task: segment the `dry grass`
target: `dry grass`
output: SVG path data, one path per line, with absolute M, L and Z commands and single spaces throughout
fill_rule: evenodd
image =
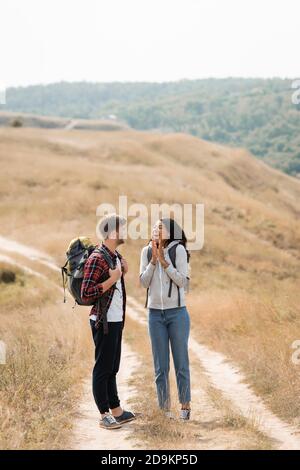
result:
M 132 405 L 135 411 L 142 416 L 135 425 L 134 435 L 149 449 L 182 449 L 195 448 L 196 444 L 194 434 L 188 426 L 184 426 L 177 420 L 167 420 L 162 411 L 158 408 L 155 388 L 152 356 L 149 339 L 147 338 L 145 329 L 131 320 L 127 318 L 126 323 L 125 337 L 133 350 L 140 356 L 141 364 L 137 372 L 133 377 L 131 382 L 137 391 L 136 396 L 131 399 Z M 179 407 L 177 403 L 176 386 L 174 382 L 174 378 L 171 374 L 171 408 L 174 416 L 178 415 L 178 411 Z
M 244 431 L 247 436 L 243 449 L 244 450 L 273 450 L 273 443 L 268 437 L 259 430 L 259 421 L 255 415 L 251 419 L 247 419 L 238 412 L 232 405 L 232 403 L 228 402 L 218 390 L 210 386 L 208 386 L 208 393 L 213 403 L 222 410 L 222 418 L 220 422 L 220 427 L 226 430 Z
M 7 346 L 6 365 L 1 365 L 0 386 L 0 449 L 46 449 L 63 448 L 67 445 L 68 433 L 71 428 L 77 403 L 80 393 L 79 381 L 86 373 L 84 369 L 86 356 L 88 350 L 83 325 L 84 317 L 68 313 L 61 308 L 56 289 L 45 285 L 45 281 L 32 276 L 27 275 L 6 265 L 1 265 L 1 272 L 13 272 L 17 275 L 14 283 L 1 283 L 0 300 L 1 306 L 0 321 L 1 319 L 0 336 Z
M 205 244 L 203 251 L 191 253 L 192 280 L 189 304 L 194 332 L 200 339 L 216 349 L 222 351 L 242 367 L 252 385 L 263 395 L 278 414 L 295 422 L 299 419 L 299 403 L 300 375 L 291 361 L 291 342 L 300 338 L 299 314 L 300 246 L 300 182 L 269 167 L 241 150 L 234 150 L 181 134 L 159 135 L 134 131 L 99 132 L 29 129 L 0 129 L 0 160 L 2 168 L 0 179 L 0 208 L 1 234 L 39 248 L 53 255 L 60 266 L 64 260 L 64 253 L 70 239 L 78 235 L 95 235 L 96 207 L 102 202 L 110 202 L 118 208 L 119 194 L 127 195 L 129 204 L 140 201 L 149 207 L 151 203 L 194 203 L 201 202 L 205 204 Z M 15 319 L 7 315 L 7 310 L 26 322 L 26 331 L 36 331 L 30 337 L 40 342 L 39 328 L 45 333 L 43 340 L 47 352 L 54 343 L 56 354 L 65 354 L 71 359 L 76 333 L 82 324 L 79 319 L 70 323 L 60 315 L 62 307 L 53 304 L 54 293 L 50 286 L 44 287 L 38 282 L 29 296 L 22 286 L 6 287 L 1 294 L 1 330 L 11 334 L 12 342 L 16 332 L 27 341 L 29 333 L 23 334 L 15 327 Z M 143 302 L 145 293 L 138 285 L 139 254 L 144 241 L 129 241 L 121 250 L 131 263 L 127 283 L 129 292 Z M 45 327 L 36 307 L 32 306 L 31 295 L 43 310 L 48 304 L 51 329 Z M 78 381 L 77 367 L 68 367 L 69 379 L 62 372 L 61 378 L 68 381 L 68 390 Z M 53 434 L 46 441 L 37 439 L 35 445 L 55 446 Z M 45 352 L 42 364 L 49 370 L 48 356 Z M 78 335 L 78 358 L 81 354 L 82 337 Z M 54 340 L 57 335 L 61 338 L 61 351 Z M 51 273 L 51 279 L 61 281 Z M 66 346 L 69 337 L 72 344 Z M 19 442 L 15 437 L 11 442 Z
M 130 348 L 139 356 L 140 365 L 137 371 L 132 377 L 131 383 L 137 391 L 130 401 L 134 411 L 140 415 L 137 421 L 133 423 L 135 439 L 139 440 L 146 449 L 180 449 L 184 450 L 201 449 L 269 449 L 273 447 L 269 439 L 258 430 L 254 419 L 250 422 L 240 415 L 224 397 L 216 390 L 212 388 L 203 371 L 199 361 L 190 356 L 192 391 L 192 419 L 188 422 L 181 422 L 178 418 L 180 406 L 178 400 L 174 368 L 171 360 L 170 380 L 171 402 L 171 410 L 175 419 L 171 420 L 166 419 L 164 413 L 158 408 L 154 376 L 152 356 L 147 328 L 138 324 L 127 317 L 127 322 L 125 330 L 125 339 L 130 344 Z M 200 402 L 196 394 L 204 394 Z
M 292 342 L 300 336 L 299 293 L 295 290 L 289 293 L 280 291 L 273 292 L 272 296 L 264 291 L 252 295 L 243 291 L 227 292 L 212 290 L 193 297 L 190 302 L 190 308 L 193 318 L 194 330 L 196 337 L 213 348 L 222 352 L 228 357 L 241 366 L 247 378 L 259 395 L 263 396 L 272 409 L 280 416 L 294 423 L 299 424 L 300 407 L 297 398 L 300 391 L 300 381 L 297 372 L 297 366 L 293 364 L 291 358 L 293 350 L 291 348 Z

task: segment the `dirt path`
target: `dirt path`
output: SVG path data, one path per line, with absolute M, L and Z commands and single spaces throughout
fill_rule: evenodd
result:
M 262 401 L 245 382 L 244 377 L 238 369 L 227 361 L 223 355 L 213 351 L 196 341 L 192 335 L 190 339 L 190 350 L 199 363 L 212 386 L 217 390 L 248 420 L 255 424 L 258 429 L 274 440 L 274 447 L 278 449 L 300 449 L 300 443 L 299 430 L 286 423 L 273 414 Z M 79 449 L 127 449 L 137 447 L 138 443 L 132 440 L 130 428 L 130 423 L 120 430 L 113 441 L 105 430 L 98 429 L 97 424 L 98 414 L 93 401 L 90 390 L 90 378 L 84 385 L 84 392 L 79 414 L 74 427 L 74 448 Z M 13 253 L 21 255 L 26 259 L 35 260 L 53 270 L 59 270 L 52 258 L 41 252 L 16 242 L 0 237 L 1 250 L 10 253 L 10 257 L 4 254 L 0 259 L 21 266 L 20 262 L 16 263 L 13 258 Z M 127 385 L 134 368 L 138 366 L 138 361 L 126 343 L 124 343 L 122 364 L 126 362 L 126 367 L 121 367 L 122 374 L 118 374 L 122 397 L 130 397 L 134 390 Z M 133 298 L 128 296 L 128 306 L 127 313 L 131 319 L 145 326 L 146 322 L 146 310 Z M 200 406 L 207 405 L 208 399 L 203 390 L 199 390 L 196 400 L 200 397 Z M 38 272 L 31 270 L 31 274 L 38 274 Z M 208 419 L 214 411 L 212 407 Z M 26 262 L 22 267 L 26 269 Z
M 128 423 L 124 425 L 119 429 L 108 431 L 99 427 L 99 413 L 95 404 L 91 388 L 91 378 L 88 378 L 84 383 L 82 399 L 79 410 L 78 417 L 74 425 L 74 436 L 70 448 L 77 450 L 123 450 L 139 448 L 139 443 L 132 438 L 132 433 L 130 427 L 132 423 Z M 118 389 L 124 408 L 131 409 L 127 402 L 125 400 L 131 397 L 134 390 L 128 383 L 138 364 L 136 357 L 131 350 L 127 343 L 123 340 L 122 347 L 122 356 L 118 378 Z M 90 369 L 92 371 L 92 363 Z
M 276 448 L 283 450 L 289 449 L 293 450 L 300 449 L 300 430 L 284 422 L 271 412 L 245 381 L 244 377 L 237 367 L 230 364 L 225 356 L 217 352 L 213 351 L 196 341 L 191 334 L 189 345 L 191 351 L 197 357 L 212 385 L 222 393 L 236 408 L 247 420 L 251 420 L 260 431 L 276 441 Z M 145 317 L 145 309 L 135 299 L 128 297 L 129 302 L 135 311 L 134 318 Z
M 130 423 L 123 425 L 121 429 L 110 432 L 100 428 L 99 423 L 99 414 L 93 398 L 91 384 L 91 376 L 84 381 L 82 398 L 79 408 L 78 415 L 74 424 L 74 430 L 70 445 L 70 449 L 81 450 L 103 450 L 112 449 L 116 450 L 121 449 L 123 450 L 135 448 L 139 448 L 139 444 L 132 439 L 129 439 L 132 433 L 130 429 Z M 14 241 L 6 239 L 0 236 L 1 250 L 10 254 L 8 255 L 0 253 L 0 261 L 10 264 L 19 268 L 31 275 L 46 279 L 48 278 L 38 271 L 28 267 L 23 263 L 14 259 L 12 255 L 20 255 L 31 261 L 36 261 L 55 271 L 60 271 L 52 258 L 39 251 Z M 118 372 L 118 387 L 124 408 L 130 409 L 129 405 L 127 406 L 126 398 L 130 398 L 135 391 L 128 383 L 135 369 L 139 366 L 139 362 L 127 343 L 123 340 L 122 347 L 122 355 L 119 374 Z M 89 369 L 92 370 L 92 363 Z

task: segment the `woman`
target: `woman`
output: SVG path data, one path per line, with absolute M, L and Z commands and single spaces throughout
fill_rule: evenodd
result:
M 190 319 L 185 303 L 185 293 L 188 289 L 188 270 L 189 254 L 186 248 L 187 239 L 183 231 L 174 219 L 162 218 L 153 227 L 152 238 L 147 246 L 141 251 L 140 274 L 140 280 L 143 287 L 147 288 L 147 298 L 146 305 L 149 309 L 148 325 L 151 342 L 159 407 L 165 411 L 168 417 L 172 417 L 170 410 L 169 367 L 169 345 L 170 343 L 175 369 L 179 401 L 181 402 L 180 418 L 184 420 L 190 420 L 190 402 L 191 398 L 190 385 L 190 377 L 188 347 L 188 340 L 190 328 Z

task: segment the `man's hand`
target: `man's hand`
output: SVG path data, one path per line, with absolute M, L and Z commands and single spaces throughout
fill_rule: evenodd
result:
M 128 264 L 125 258 L 122 257 L 121 259 L 121 263 L 122 271 L 124 275 L 128 272 Z
M 119 267 L 114 268 L 116 269 L 109 269 L 109 272 L 110 278 L 114 283 L 118 281 L 121 277 L 122 273 Z
M 158 252 L 157 245 L 156 241 L 152 239 L 152 255 L 151 262 L 154 266 L 156 264 L 158 257 Z

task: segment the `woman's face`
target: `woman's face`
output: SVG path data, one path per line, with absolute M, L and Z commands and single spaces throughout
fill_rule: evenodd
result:
M 159 239 L 159 233 L 161 230 L 162 240 L 166 240 L 169 238 L 169 234 L 164 224 L 159 220 L 158 220 L 153 227 L 152 234 L 152 239 L 158 241 Z

